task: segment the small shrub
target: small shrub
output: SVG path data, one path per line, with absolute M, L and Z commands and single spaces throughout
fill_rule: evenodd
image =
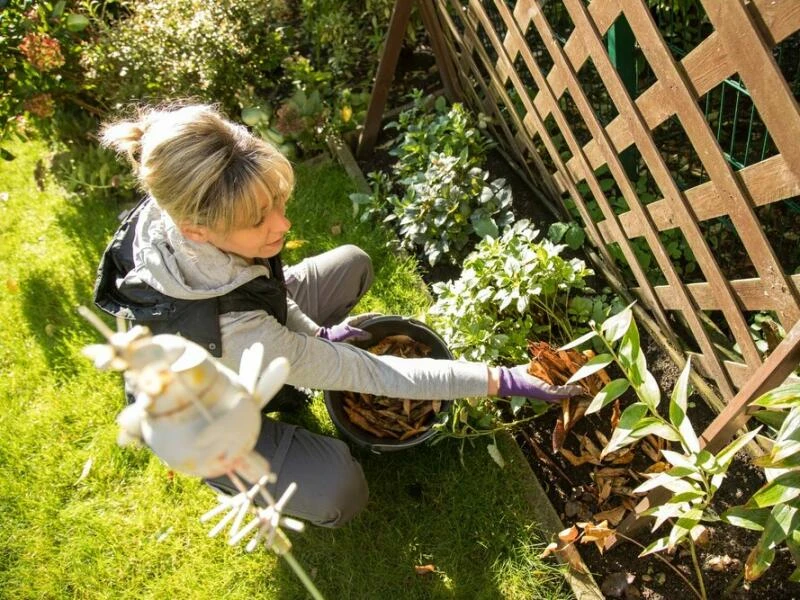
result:
M 66 103 L 86 103 L 79 98 L 82 84 L 82 76 L 79 61 L 82 46 L 90 37 L 98 21 L 91 13 L 83 14 L 84 2 L 36 2 L 24 0 L 0 9 L 0 122 L 0 142 L 16 134 L 23 139 L 28 125 L 34 125 L 41 133 L 52 134 L 54 127 L 52 119 L 58 109 Z M 2 158 L 12 158 L 6 149 Z
M 413 106 L 399 115 L 398 120 L 387 125 L 388 129 L 398 129 L 398 134 L 389 153 L 398 158 L 394 171 L 398 179 L 410 177 L 427 170 L 432 154 L 441 154 L 460 158 L 465 169 L 482 166 L 487 150 L 494 146 L 494 142 L 481 132 L 486 123 L 483 115 L 478 115 L 478 124 L 474 123 L 472 115 L 459 103 L 455 103 L 449 109 L 444 98 L 423 97 L 418 89 L 412 93 Z
M 434 284 L 433 290 L 437 299 L 430 311 L 432 323 L 445 338 L 453 352 L 470 360 L 516 364 L 527 360 L 528 339 L 571 339 L 574 333 L 585 330 L 590 319 L 603 320 L 613 308 L 600 297 L 588 296 L 593 292 L 587 287 L 586 278 L 593 273 L 582 260 L 561 258 L 564 245 L 556 245 L 546 239 L 535 241 L 539 233 L 528 220 L 520 220 L 499 237 L 487 237 L 480 241 L 466 259 L 459 280 Z
M 284 4 L 258 0 L 227 0 L 223 2 L 202 2 L 198 0 L 156 0 L 149 2 L 126 2 L 128 13 L 103 29 L 95 41 L 87 46 L 81 59 L 85 72 L 87 89 L 110 109 L 135 101 L 154 101 L 190 97 L 204 101 L 217 102 L 234 115 L 239 109 L 238 95 L 251 85 L 257 93 L 264 94 L 276 86 L 276 73 L 288 53 L 283 30 L 275 24 L 286 11 Z
M 440 154 L 432 154 L 426 171 L 415 174 L 404 180 L 406 191 L 402 197 L 391 196 L 387 199 L 393 209 L 387 221 L 396 220 L 403 247 L 413 252 L 421 252 L 432 266 L 438 263 L 458 264 L 468 252 L 471 244 L 478 238 L 489 236 L 497 237 L 502 229 L 513 221 L 511 210 L 512 192 L 503 179 L 488 180 L 490 174 L 478 168 L 467 169 L 461 158 Z

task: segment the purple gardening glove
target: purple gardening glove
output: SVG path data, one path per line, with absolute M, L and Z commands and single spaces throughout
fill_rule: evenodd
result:
M 373 317 L 381 315 L 378 313 L 365 313 L 346 318 L 342 323 L 328 327 L 320 327 L 317 333 L 318 337 L 334 342 L 357 341 L 364 341 L 368 340 L 372 337 L 370 333 L 357 327 L 361 323 Z
M 504 367 L 497 367 L 499 384 L 498 391 L 498 396 L 520 396 L 539 399 L 550 402 L 556 402 L 583 393 L 583 388 L 577 385 L 570 385 L 558 386 L 549 384 L 541 379 L 529 374 L 527 365 L 520 365 L 512 368 Z

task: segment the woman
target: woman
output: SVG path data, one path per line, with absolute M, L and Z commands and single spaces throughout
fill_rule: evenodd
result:
M 156 333 L 178 333 L 198 343 L 232 369 L 237 369 L 242 352 L 256 341 L 265 346 L 265 364 L 279 355 L 290 361 L 289 386 L 354 392 L 418 399 L 445 399 L 489 395 L 517 395 L 555 400 L 580 392 L 576 386 L 553 387 L 528 374 L 526 366 L 510 368 L 458 361 L 377 356 L 344 342 L 369 335 L 357 327 L 363 316 L 344 319 L 370 286 L 373 276 L 370 258 L 356 246 L 344 246 L 283 270 L 279 254 L 291 225 L 284 212 L 295 182 L 291 165 L 274 147 L 221 116 L 212 106 L 193 105 L 142 111 L 137 118 L 109 124 L 102 130 L 102 142 L 130 159 L 146 197 L 125 220 L 104 254 L 95 290 L 95 303 L 104 310 L 148 326 Z M 362 470 L 343 442 L 264 417 L 257 449 L 269 461 L 278 478 L 270 490 L 278 496 L 293 480 L 299 485 L 285 512 L 322 526 L 335 527 L 344 524 L 366 506 L 368 493 Z M 267 406 L 274 411 L 275 402 L 286 403 L 296 391 L 288 386 Z M 221 490 L 234 492 L 229 480 L 209 482 Z

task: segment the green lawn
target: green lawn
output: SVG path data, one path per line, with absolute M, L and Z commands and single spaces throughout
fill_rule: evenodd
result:
M 31 142 L 10 147 L 19 158 L 0 167 L 0 230 L 0 598 L 249 598 L 282 599 L 308 597 L 289 566 L 263 549 L 250 554 L 208 536 L 197 518 L 216 503 L 213 493 L 197 480 L 170 473 L 148 450 L 117 447 L 115 417 L 123 406 L 119 375 L 97 372 L 79 352 L 84 345 L 99 341 L 99 335 L 74 312 L 77 305 L 90 304 L 95 268 L 121 208 L 106 200 L 68 195 L 50 175 L 38 189 L 33 175 L 41 158 L 46 166 L 50 152 L 43 143 Z M 448 439 L 434 446 L 381 455 L 360 455 L 372 491 L 368 510 L 339 531 L 313 528 L 292 536 L 295 555 L 327 599 L 530 598 L 568 598 L 572 594 L 558 569 L 535 558 L 546 543 L 537 530 L 535 511 L 523 498 L 528 466 L 506 447 L 508 463 L 501 471 L 490 458 L 483 440 L 459 453 L 460 444 Z M 379 228 L 354 224 L 347 195 L 351 185 L 344 172 L 332 164 L 298 168 L 297 196 L 290 206 L 294 239 L 307 242 L 286 255 L 286 263 L 349 241 L 361 245 L 374 257 L 378 281 L 361 308 L 420 316 L 429 302 L 412 260 L 398 258 L 387 248 L 388 234 Z M 311 429 L 336 435 L 319 399 L 299 420 Z M 414 565 L 434 564 L 435 573 L 416 576 Z

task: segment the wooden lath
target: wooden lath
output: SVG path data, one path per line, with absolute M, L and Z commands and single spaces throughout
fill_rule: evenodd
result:
M 748 82 L 737 58 L 726 52 L 727 40 L 748 25 L 750 38 L 759 40 L 761 54 L 800 29 L 800 4 L 792 0 L 757 0 L 741 13 L 708 0 L 725 18 L 726 23 L 739 23 L 722 31 L 714 31 L 678 63 L 671 55 L 643 0 L 595 0 L 587 6 L 580 0 L 564 0 L 574 28 L 564 44 L 559 44 L 538 0 L 520 0 L 512 6 L 503 1 L 433 0 L 454 62 L 463 67 L 457 74 L 469 104 L 495 117 L 502 142 L 520 163 L 533 163 L 531 183 L 569 195 L 581 215 L 586 231 L 608 266 L 613 264 L 606 245 L 617 243 L 637 281 L 635 291 L 665 333 L 673 332 L 672 312 L 680 313 L 701 352 L 695 355 L 703 372 L 712 378 L 725 398 L 730 398 L 763 361 L 751 337 L 744 311 L 773 310 L 787 329 L 800 318 L 800 298 L 796 279 L 784 273 L 753 209 L 792 197 L 800 192 L 800 181 L 795 170 L 794 145 L 783 151 L 791 136 L 784 131 L 776 144 L 782 153 L 734 173 L 698 105 L 698 98 L 737 72 Z M 658 80 L 648 89 L 632 99 L 612 64 L 602 38 L 623 14 L 630 26 Z M 651 132 L 670 118 L 678 119 L 711 180 L 688 190 L 681 190 L 674 180 Z M 757 278 L 728 281 L 700 227 L 703 220 L 730 217 L 756 269 Z M 683 283 L 658 234 L 678 227 L 697 260 L 705 282 Z M 640 201 L 618 155 L 628 147 L 635 147 L 663 196 L 646 206 Z M 590 60 L 604 83 L 618 114 L 606 127 L 601 124 L 577 75 Z M 717 352 L 699 311 L 720 311 L 744 359 L 738 364 Z M 780 100 L 771 100 L 761 92 L 752 95 L 760 115 L 764 101 L 773 103 L 763 114 L 768 126 L 783 113 L 789 115 L 787 131 L 800 134 L 796 100 L 786 92 L 785 82 L 778 89 Z M 638 263 L 630 239 L 644 237 L 667 284 L 654 286 Z M 630 210 L 617 216 L 599 183 L 595 171 L 606 164 Z M 570 119 L 558 102 L 568 93 L 591 139 L 581 147 Z M 535 34 L 553 62 L 545 76 L 525 37 Z M 544 122 L 552 117 L 572 157 L 565 162 L 550 139 Z M 538 140 L 554 166 L 553 187 L 542 180 L 542 163 L 536 159 L 533 141 Z M 594 223 L 577 187 L 583 181 L 603 214 L 603 219 Z M 774 64 L 757 74 L 762 89 L 781 74 Z M 521 78 L 522 64 L 535 83 L 535 89 L 527 89 Z M 508 93 L 514 91 L 523 109 L 519 113 Z
M 683 349 L 718 388 L 728 403 L 702 437 L 709 448 L 720 448 L 747 420 L 746 407 L 762 392 L 780 383 L 797 368 L 800 340 L 800 276 L 785 273 L 757 217 L 756 209 L 800 196 L 800 108 L 774 58 L 774 47 L 800 31 L 800 0 L 700 0 L 714 30 L 679 61 L 673 57 L 644 0 L 562 0 L 574 28 L 562 45 L 545 14 L 544 0 L 419 0 L 444 79 L 448 95 L 492 116 L 497 140 L 520 166 L 532 187 L 566 210 L 564 196 L 571 198 L 600 257 L 600 268 L 622 292 L 633 291 L 667 336 L 664 342 L 671 356 L 680 362 L 667 342 L 679 340 L 672 316 L 679 315 L 689 329 L 700 352 Z M 731 77 L 739 76 L 779 153 L 736 171 L 731 167 L 700 107 L 700 99 Z M 632 98 L 612 62 L 602 39 L 622 16 L 630 26 L 656 81 Z M 707 174 L 709 180 L 684 191 L 676 183 L 652 133 L 669 119 L 681 126 Z M 755 269 L 756 277 L 728 280 L 703 234 L 701 223 L 720 218 L 730 219 Z M 774 311 L 790 335 L 763 361 L 750 335 L 744 312 Z M 678 228 L 695 256 L 705 281 L 689 283 L 682 281 L 658 234 Z M 589 60 L 600 77 L 618 114 L 606 126 L 597 118 L 579 75 Z M 662 196 L 647 204 L 641 202 L 619 156 L 628 148 L 635 148 Z M 735 361 L 718 350 L 704 322 L 709 320 L 703 311 L 720 311 L 743 358 Z M 631 240 L 644 237 L 667 283 L 654 285 L 636 259 Z M 595 173 L 606 165 L 629 210 L 617 215 Z M 622 290 L 621 277 L 607 246 L 618 244 L 638 284 L 631 290 Z M 544 74 L 541 61 L 528 44 L 531 35 L 548 54 L 552 67 Z M 571 155 L 563 159 L 547 128 L 551 118 Z M 585 184 L 604 217 L 595 223 L 587 200 L 578 189 Z M 632 514 L 620 527 L 629 533 L 643 524 Z M 576 133 L 576 118 L 592 138 L 581 144 Z M 568 97 L 577 112 L 568 113 L 562 102 Z M 539 152 L 547 156 L 556 170 L 550 172 Z M 528 74 L 535 87 L 523 82 Z M 655 493 L 644 504 L 658 501 Z

